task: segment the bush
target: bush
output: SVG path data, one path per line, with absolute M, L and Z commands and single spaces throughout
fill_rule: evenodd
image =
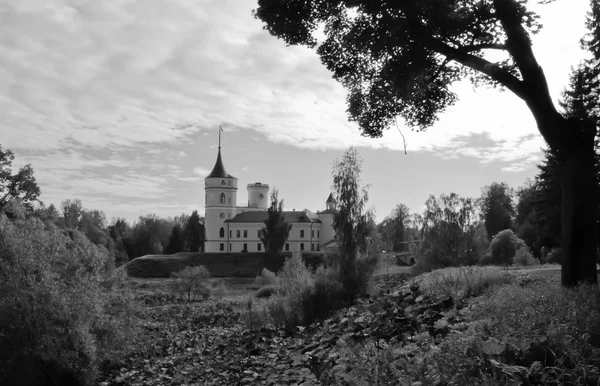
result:
M 527 246 L 522 246 L 517 250 L 512 262 L 516 265 L 525 266 L 538 265 L 539 261 L 533 257 Z
M 278 281 L 276 274 L 265 268 L 263 268 L 260 274 L 256 276 L 255 280 L 255 284 L 259 286 L 259 287 L 268 286 L 273 286 L 277 285 L 277 281 Z
M 271 285 L 266 285 L 257 290 L 257 291 L 255 295 L 257 298 L 267 298 L 272 296 L 273 295 L 277 294 L 277 289 L 275 286 Z
M 203 266 L 195 266 L 193 267 L 188 267 L 180 271 L 171 274 L 171 277 L 174 279 L 172 283 L 172 290 L 179 294 L 180 298 L 187 300 L 189 302 L 199 299 L 207 300 L 210 295 L 210 290 L 207 285 L 207 280 L 210 276 L 209 271 Z
M 517 251 L 520 247 L 525 245 L 523 241 L 516 236 L 511 229 L 505 229 L 494 236 L 490 244 L 491 263 L 495 265 L 510 265 L 513 263 L 513 259 Z
M 268 323 L 268 316 L 266 311 L 261 307 L 255 307 L 253 296 L 247 296 L 244 298 L 245 308 L 245 312 L 241 313 L 240 317 L 243 324 L 251 331 L 258 329 L 264 326 Z
M 64 232 L 52 224 L 45 224 L 37 218 L 10 221 L 0 214 L 0 314 L 0 384 L 21 385 L 50 384 L 70 384 L 91 385 L 95 383 L 98 366 L 103 360 L 115 359 L 127 345 L 133 335 L 133 326 L 131 294 L 123 290 L 125 278 L 122 272 L 112 277 L 105 274 L 106 256 L 84 236 L 77 231 Z
M 223 280 L 220 280 L 217 285 L 213 286 L 212 290 L 211 291 L 212 295 L 217 299 L 221 299 L 226 295 L 227 291 L 226 285 L 225 284 Z

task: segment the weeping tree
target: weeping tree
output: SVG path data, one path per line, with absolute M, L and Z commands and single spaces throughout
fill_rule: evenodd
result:
M 292 226 L 285 222 L 285 217 L 283 213 L 283 200 L 279 201 L 277 188 L 272 190 L 271 197 L 271 203 L 268 209 L 268 216 L 265 221 L 265 227 L 261 229 L 260 236 L 261 241 L 265 246 L 265 250 L 272 253 L 279 254 L 283 248 L 288 237 Z
M 598 236 L 595 214 L 597 200 L 594 163 L 594 139 L 597 129 L 593 119 L 567 116 L 559 111 L 552 101 L 546 77 L 533 52 L 531 38 L 541 27 L 538 16 L 528 8 L 528 0 L 415 0 L 393 1 L 370 0 L 259 0 L 254 15 L 265 23 L 265 29 L 288 44 L 315 47 L 323 63 L 348 91 L 347 101 L 349 120 L 357 123 L 364 135 L 378 138 L 401 115 L 409 126 L 421 131 L 431 126 L 443 112 L 459 98 L 450 89 L 451 84 L 467 78 L 476 85 L 492 85 L 509 90 L 528 106 L 544 139 L 557 154 L 561 176 L 563 203 L 562 209 L 563 285 L 573 286 L 580 282 L 597 282 L 595 257 Z M 485 56 L 490 50 L 505 54 L 506 59 L 494 61 Z M 316 30 L 324 33 L 325 39 L 317 45 Z

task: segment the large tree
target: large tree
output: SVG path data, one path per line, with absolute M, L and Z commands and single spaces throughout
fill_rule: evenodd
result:
M 289 235 L 291 228 L 291 224 L 285 222 L 283 210 L 284 201 L 278 199 L 278 189 L 273 189 L 271 196 L 271 203 L 268 209 L 268 215 L 266 220 L 264 221 L 265 227 L 261 229 L 260 238 L 265 247 L 265 251 L 277 254 L 281 252 Z
M 7 204 L 11 200 L 18 200 L 30 208 L 30 204 L 36 201 L 40 194 L 40 189 L 33 174 L 34 172 L 30 164 L 24 166 L 15 174 L 13 174 L 12 165 L 14 158 L 14 153 L 10 150 L 3 151 L 0 145 L 0 213 Z
M 421 129 L 429 128 L 444 110 L 458 99 L 450 89 L 452 83 L 467 78 L 476 83 L 492 84 L 508 89 L 528 106 L 544 139 L 557 152 L 561 173 L 563 204 L 562 212 L 563 284 L 569 287 L 583 281 L 597 283 L 595 258 L 598 236 L 595 213 L 597 201 L 594 164 L 594 139 L 597 130 L 596 123 L 591 119 L 569 117 L 558 111 L 552 100 L 545 75 L 532 50 L 531 36 L 542 28 L 537 15 L 527 7 L 527 0 L 414 0 L 394 1 L 370 0 L 259 0 L 255 16 L 263 21 L 267 30 L 291 45 L 317 46 L 316 31 L 323 32 L 326 38 L 316 49 L 323 63 L 350 92 L 347 98 L 349 118 L 358 124 L 365 136 L 380 137 L 399 115 L 411 126 Z M 491 50 L 504 54 L 507 59 L 491 60 L 485 53 Z
M 194 210 L 190 216 L 186 218 L 182 217 L 179 221 L 186 221 L 184 231 L 187 247 L 191 252 L 196 252 L 203 251 L 204 244 L 205 240 L 205 233 L 204 218 L 200 216 L 197 210 Z

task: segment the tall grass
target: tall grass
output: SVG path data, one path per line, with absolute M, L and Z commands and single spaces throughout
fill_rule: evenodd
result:
M 454 298 L 462 298 L 481 295 L 488 287 L 512 283 L 516 281 L 516 277 L 503 268 L 491 266 L 469 266 L 467 267 L 454 267 L 437 270 L 421 276 L 416 280 L 423 291 L 431 295 L 450 296 Z

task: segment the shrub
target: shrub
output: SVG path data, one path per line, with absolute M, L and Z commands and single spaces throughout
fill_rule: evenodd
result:
M 259 287 L 268 286 L 273 286 L 277 285 L 277 281 L 278 281 L 276 274 L 265 268 L 263 268 L 260 274 L 256 276 L 255 280 L 255 284 L 259 286 Z
M 263 307 L 255 307 L 253 296 L 247 296 L 243 299 L 245 306 L 245 312 L 242 312 L 240 316 L 242 323 L 251 331 L 253 331 L 264 326 L 268 323 L 268 316 L 266 312 Z
M 315 320 L 321 320 L 325 319 L 338 309 L 343 307 L 344 289 L 341 283 L 339 273 L 336 269 L 332 268 L 319 267 L 315 273 L 314 280 L 314 289 L 311 300 L 310 309 L 304 311 L 306 318 L 309 323 Z
M 522 246 L 524 246 L 524 242 L 515 235 L 511 229 L 505 229 L 494 236 L 490 244 L 491 263 L 497 265 L 511 265 L 514 257 L 518 249 Z
M 0 384 L 73 384 L 94 385 L 99 363 L 121 353 L 132 336 L 132 306 L 130 294 L 123 290 L 125 278 L 122 272 L 110 277 L 105 274 L 106 256 L 84 236 L 77 231 L 64 232 L 51 223 L 45 224 L 37 218 L 10 221 L 0 214 L 0 314 Z
M 211 291 L 212 295 L 217 299 L 221 299 L 226 295 L 227 291 L 227 289 L 224 281 L 220 280 L 217 285 L 213 287 Z
M 172 283 L 172 290 L 179 294 L 180 298 L 187 300 L 189 302 L 201 298 L 206 301 L 210 295 L 210 290 L 207 285 L 207 280 L 210 276 L 209 271 L 203 266 L 195 266 L 193 267 L 187 267 L 180 271 L 172 273 L 171 276 L 174 279 Z
M 256 291 L 255 296 L 258 298 L 267 298 L 277 293 L 277 287 L 276 287 L 272 285 L 265 285 L 258 290 Z
M 513 263 L 516 265 L 525 266 L 538 265 L 538 260 L 533 257 L 527 246 L 521 246 L 521 248 L 517 249 L 516 253 L 513 259 Z

